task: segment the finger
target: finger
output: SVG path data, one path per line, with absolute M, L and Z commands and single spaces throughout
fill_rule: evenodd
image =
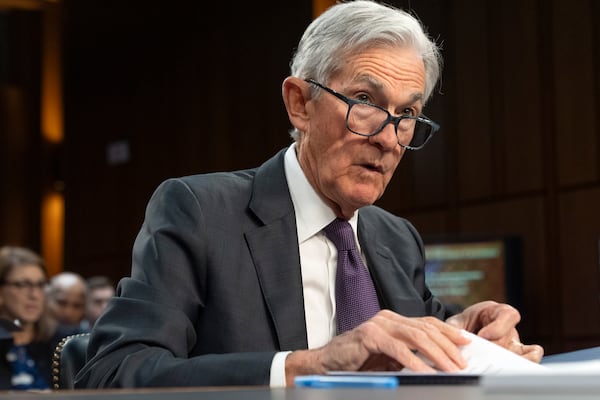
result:
M 458 346 L 467 344 L 470 340 L 463 336 L 460 330 L 448 325 L 437 319 L 429 317 L 419 318 L 403 318 L 399 319 L 400 323 L 396 322 L 392 315 L 387 321 L 386 329 L 398 340 L 404 342 L 409 349 L 418 351 L 420 355 L 424 356 L 425 360 L 439 369 L 446 371 L 456 371 L 466 367 L 466 362 L 462 356 Z M 405 356 L 413 363 L 419 363 L 411 357 Z M 401 360 L 404 363 L 409 362 L 406 358 Z
M 525 345 L 523 348 L 524 354 L 523 352 L 522 356 L 531 361 L 538 363 L 540 363 L 543 357 L 544 353 L 543 347 L 538 345 Z
M 378 315 L 352 331 L 353 336 L 360 337 L 359 342 L 364 348 L 369 355 L 360 369 L 363 370 L 379 370 L 385 368 L 390 365 L 398 366 L 400 370 L 403 366 L 413 371 L 426 372 L 434 372 L 435 370 L 422 359 L 416 356 L 407 340 L 399 337 L 402 336 L 408 336 L 408 331 L 415 329 L 406 324 L 402 324 L 394 323 L 394 318 L 386 318 Z M 383 360 L 387 365 L 382 365 Z M 401 336 L 399 332 L 403 332 Z
M 382 354 L 412 370 L 423 372 L 432 371 L 434 366 L 445 371 L 456 371 L 466 367 L 466 363 L 461 354 L 458 346 L 469 343 L 469 339 L 463 336 L 460 330 L 432 317 L 408 318 L 384 309 L 374 317 L 354 330 L 354 334 L 358 336 L 367 353 L 371 355 Z M 367 368 L 374 368 L 373 361 L 365 359 Z M 417 356 L 413 351 L 418 351 Z
M 491 342 L 496 344 L 507 349 L 516 353 L 520 353 L 519 347 L 524 345 L 521 342 L 517 331 L 513 328 L 509 333 L 504 336 L 494 340 L 490 340 Z
M 519 355 L 531 361 L 538 363 L 540 362 L 543 356 L 544 352 L 543 347 L 536 345 L 525 345 L 521 343 L 514 343 L 510 350 Z
M 486 317 L 489 318 L 489 323 L 486 324 L 476 333 L 480 336 L 489 340 L 499 340 L 513 334 L 515 326 L 520 322 L 520 315 L 518 311 L 509 305 L 502 304 L 495 307 L 494 310 L 490 311 L 491 314 Z
M 452 340 L 442 332 L 437 330 L 429 330 L 426 335 L 417 342 L 417 350 L 424 356 L 438 369 L 444 371 L 457 371 L 466 368 L 467 364 L 460 351 L 459 344 Z M 467 339 L 461 335 L 459 336 L 463 339 Z
M 402 365 L 408 370 L 416 372 L 420 372 L 431 373 L 436 371 L 433 367 L 427 360 L 411 350 L 406 346 L 402 348 L 394 350 L 397 357 L 397 362 Z
M 386 329 L 397 329 L 398 325 L 405 327 L 411 327 L 418 331 L 427 331 L 432 332 L 439 331 L 456 345 L 463 345 L 467 344 L 471 341 L 463 335 L 460 328 L 453 324 L 449 324 L 434 317 L 408 318 L 391 312 L 381 315 L 387 320 L 388 324 Z M 412 341 L 415 342 L 419 339 L 417 338 Z

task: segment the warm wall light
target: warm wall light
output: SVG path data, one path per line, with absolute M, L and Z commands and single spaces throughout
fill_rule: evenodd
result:
M 43 0 L 0 0 L 0 9 L 15 9 L 34 10 L 38 10 L 43 6 L 44 2 Z
M 317 17 L 321 14 L 328 8 L 336 3 L 336 1 L 334 0 L 313 0 L 313 18 Z
M 63 260 L 64 230 L 64 199 L 62 193 L 56 192 L 49 192 L 42 198 L 41 217 L 42 229 L 41 246 L 42 254 L 48 268 L 49 275 L 53 276 L 62 270 Z
M 41 132 L 43 139 L 51 146 L 45 146 L 48 152 L 46 159 L 55 161 L 56 155 L 51 152 L 57 152 L 64 138 L 63 111 L 62 75 L 61 53 L 61 9 L 59 1 L 45 1 L 41 9 L 42 13 L 41 100 L 40 108 L 41 114 Z M 63 269 L 64 253 L 64 197 L 61 188 L 57 188 L 57 177 L 52 174 L 44 176 L 44 192 L 41 207 L 41 251 L 47 265 L 50 276 L 57 274 Z
M 62 81 L 61 46 L 61 0 L 0 0 L 0 11 L 15 9 L 40 11 L 41 15 L 42 26 L 41 31 L 41 47 L 40 129 L 46 151 L 44 159 L 56 161 L 56 152 L 63 140 L 64 134 Z M 63 183 L 58 181 L 53 174 L 46 174 L 42 180 L 43 193 L 40 204 L 41 222 L 40 233 L 41 247 L 41 253 L 47 264 L 49 274 L 53 275 L 61 271 L 63 267 L 64 247 L 64 198 L 62 192 Z
M 48 4 L 43 8 L 42 47 L 41 105 L 41 131 L 44 138 L 51 143 L 60 143 L 63 139 L 63 108 L 61 71 L 60 8 L 58 4 Z

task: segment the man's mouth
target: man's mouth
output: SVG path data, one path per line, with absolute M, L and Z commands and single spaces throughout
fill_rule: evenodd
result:
M 371 164 L 365 163 L 367 164 L 361 164 L 362 167 L 369 170 L 374 172 L 383 173 L 383 168 L 380 166 L 375 164 Z

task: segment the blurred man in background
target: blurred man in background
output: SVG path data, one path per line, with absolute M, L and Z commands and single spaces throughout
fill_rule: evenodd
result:
M 73 272 L 62 272 L 55 276 L 51 279 L 47 288 L 47 295 L 48 307 L 51 314 L 59 323 L 72 326 L 80 326 L 84 318 L 87 295 L 87 286 L 86 282 L 82 276 Z
M 108 278 L 104 276 L 94 276 L 87 279 L 87 300 L 85 314 L 85 319 L 84 323 L 87 324 L 87 328 L 91 329 L 106 307 L 109 300 L 115 295 L 115 287 L 112 281 Z

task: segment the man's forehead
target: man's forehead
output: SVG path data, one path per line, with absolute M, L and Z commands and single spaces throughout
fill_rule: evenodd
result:
M 85 283 L 78 277 L 74 275 L 68 274 L 70 275 L 63 275 L 57 276 L 51 280 L 52 285 L 60 289 L 64 289 L 76 286 L 85 287 Z
M 331 77 L 331 81 L 337 81 L 345 86 L 364 85 L 376 91 L 381 91 L 390 86 L 410 87 L 414 93 L 413 97 L 417 96 L 424 97 L 425 71 L 422 58 L 410 49 L 402 49 L 398 52 L 386 54 L 387 48 L 381 49 L 369 49 L 373 52 L 364 54 L 350 56 L 344 66 Z

